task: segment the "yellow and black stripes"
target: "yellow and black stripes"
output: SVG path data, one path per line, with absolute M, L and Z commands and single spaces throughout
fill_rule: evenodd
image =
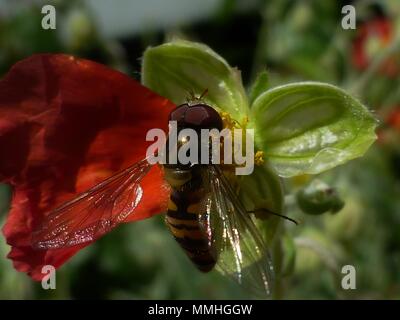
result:
M 216 261 L 209 239 L 209 237 L 201 227 L 199 220 L 199 209 L 202 198 L 200 189 L 194 188 L 189 188 L 191 189 L 182 191 L 174 189 L 172 190 L 169 202 L 167 215 L 166 216 L 166 222 L 172 234 L 191 260 L 197 267 L 200 271 L 207 272 L 214 268 Z

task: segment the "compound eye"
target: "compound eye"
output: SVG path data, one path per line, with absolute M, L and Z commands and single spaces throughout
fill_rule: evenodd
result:
M 183 104 L 178 106 L 173 110 L 172 110 L 169 116 L 169 121 L 175 121 L 180 122 L 184 120 L 185 113 L 189 106 L 188 104 Z
M 185 121 L 186 126 L 195 128 L 200 129 L 204 128 L 205 129 L 210 129 L 215 128 L 221 131 L 223 127 L 222 120 L 218 112 L 211 107 L 207 105 L 203 104 L 199 104 L 190 107 L 185 114 L 184 123 Z

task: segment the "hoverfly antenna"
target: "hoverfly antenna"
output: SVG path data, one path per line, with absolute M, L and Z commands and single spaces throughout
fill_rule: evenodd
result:
M 198 100 L 203 100 L 201 99 L 207 95 L 209 90 L 208 89 L 207 87 L 203 92 L 198 98 Z
M 186 97 L 186 101 L 187 103 L 194 102 L 201 102 L 204 97 L 208 94 L 208 88 L 205 89 L 200 96 L 196 96 L 196 95 L 193 89 L 192 88 L 188 90 L 188 96 Z
M 191 101 L 196 100 L 196 97 L 195 92 L 193 88 L 191 88 L 188 92 L 189 94 L 189 98 L 190 96 Z

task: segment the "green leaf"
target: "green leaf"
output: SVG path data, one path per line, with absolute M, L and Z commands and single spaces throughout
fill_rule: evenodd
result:
M 377 122 L 368 109 L 355 99 L 342 90 L 332 85 L 315 82 L 302 82 L 276 87 L 260 95 L 253 103 L 250 118 L 255 129 L 255 139 L 257 146 L 264 151 L 266 157 L 281 176 L 287 177 L 305 174 L 316 174 L 344 163 L 352 159 L 363 155 L 376 138 L 375 129 Z
M 277 213 L 282 213 L 284 201 L 282 184 L 280 179 L 275 172 L 267 163 L 260 166 L 255 166 L 254 171 L 251 175 L 242 176 L 239 181 L 240 191 L 239 197 L 248 211 L 257 211 L 256 218 L 267 221 L 263 227 L 265 231 L 264 233 L 267 243 L 271 242 L 277 230 L 279 222 L 283 219 L 270 214 L 259 209 L 265 209 Z
M 256 98 L 267 90 L 269 86 L 269 76 L 267 72 L 266 71 L 262 71 L 257 77 L 250 90 L 249 94 L 250 104 L 252 104 Z
M 231 68 L 225 60 L 207 46 L 189 41 L 178 40 L 155 47 L 147 49 L 144 54 L 142 70 L 142 81 L 144 85 L 161 95 L 169 99 L 177 105 L 185 103 L 191 91 L 198 97 L 208 88 L 208 93 L 203 100 L 212 106 L 222 111 L 228 112 L 234 119 L 240 122 L 248 115 L 248 101 L 242 83 L 240 73 L 237 69 Z
M 267 164 L 259 165 L 261 166 L 256 165 L 252 174 L 250 175 L 241 176 L 239 183 L 241 193 L 243 197 L 250 200 L 246 203 L 251 203 L 253 207 L 246 206 L 248 210 L 260 209 L 264 208 L 276 213 L 281 213 L 283 208 L 283 190 L 280 178 L 277 175 L 273 169 Z

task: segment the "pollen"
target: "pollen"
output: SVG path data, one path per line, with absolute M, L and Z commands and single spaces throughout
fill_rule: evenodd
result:
M 232 118 L 229 113 L 225 112 L 221 112 L 220 115 L 223 122 L 223 127 L 231 130 L 235 128 L 238 128 L 238 125 L 237 121 Z
M 254 163 L 258 166 L 262 165 L 262 163 L 263 165 L 265 161 L 264 158 L 264 152 L 262 151 L 257 151 L 254 157 Z

